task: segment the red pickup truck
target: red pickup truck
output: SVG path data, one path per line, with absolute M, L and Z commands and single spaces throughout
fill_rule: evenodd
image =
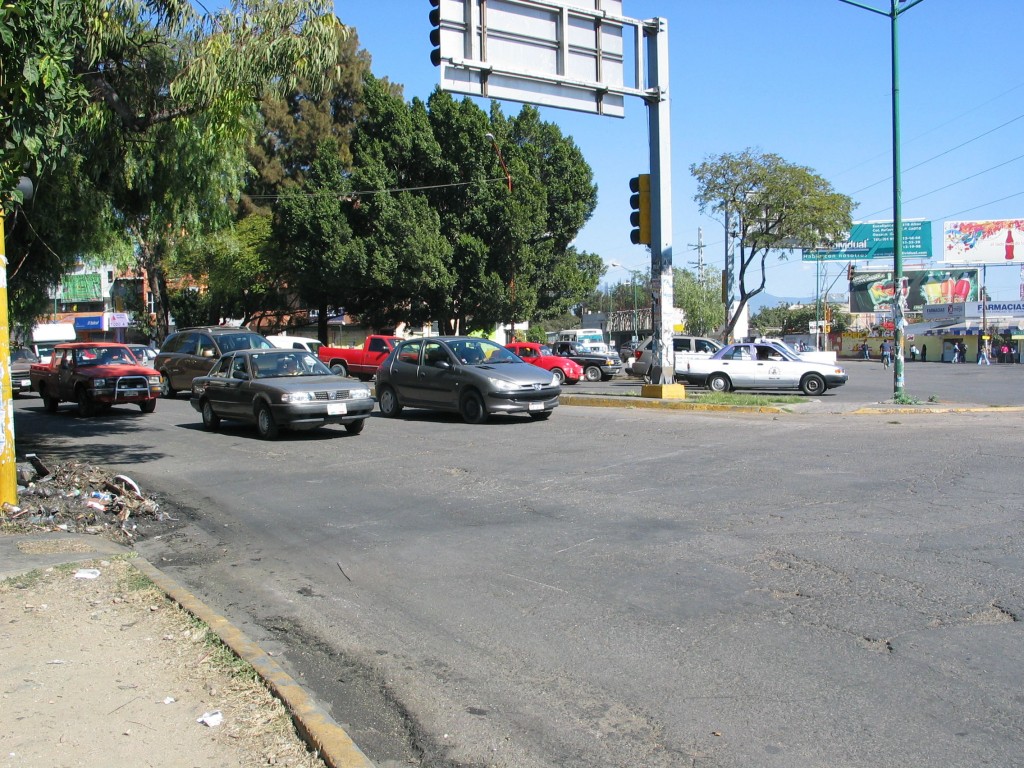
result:
M 153 413 L 160 390 L 160 374 L 154 369 L 140 364 L 126 345 L 112 342 L 75 342 L 56 344 L 49 363 L 38 363 L 31 365 L 29 373 L 32 389 L 40 394 L 46 411 L 54 414 L 61 402 L 76 402 L 80 416 L 92 416 L 98 408 L 105 410 L 117 404 L 137 404 L 144 413 Z
M 394 347 L 403 338 L 395 336 L 369 335 L 361 348 L 348 348 L 321 346 L 318 351 L 319 358 L 335 373 L 342 376 L 352 375 L 363 381 L 369 381 L 376 373 L 377 369 Z

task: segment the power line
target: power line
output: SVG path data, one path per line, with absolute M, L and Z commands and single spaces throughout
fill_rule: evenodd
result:
M 977 206 L 976 206 L 940 217 L 940 220 L 948 220 L 960 215 L 966 213 L 991 205 L 1019 196 L 1024 195 L 1024 190 Z

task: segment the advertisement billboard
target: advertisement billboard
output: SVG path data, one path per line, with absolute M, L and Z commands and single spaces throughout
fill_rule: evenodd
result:
M 954 304 L 978 301 L 980 294 L 978 269 L 949 270 L 904 270 L 901 292 L 905 297 L 908 311 L 917 312 L 922 311 L 924 306 L 931 304 Z M 850 313 L 892 312 L 892 301 L 896 291 L 892 271 L 855 272 L 850 284 Z
M 1009 220 L 945 221 L 943 228 L 943 258 L 944 262 L 979 264 L 1001 264 L 1024 263 L 1024 219 Z
M 805 249 L 802 254 L 802 261 L 818 261 L 884 259 L 892 259 L 894 255 L 894 222 L 890 220 L 874 222 L 855 222 L 845 240 L 828 249 Z M 919 219 L 901 220 L 902 257 L 910 259 L 932 259 L 932 237 L 931 222 Z

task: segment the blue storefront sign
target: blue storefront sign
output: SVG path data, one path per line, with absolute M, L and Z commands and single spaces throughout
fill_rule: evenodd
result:
M 104 315 L 96 315 L 94 316 L 80 316 L 74 318 L 74 327 L 76 331 L 104 331 Z
M 805 249 L 802 254 L 802 261 L 818 261 L 884 259 L 892 259 L 894 255 L 894 221 L 855 223 L 845 241 L 825 250 Z M 902 220 L 901 227 L 902 257 L 910 259 L 932 259 L 932 247 L 931 221 L 915 220 Z

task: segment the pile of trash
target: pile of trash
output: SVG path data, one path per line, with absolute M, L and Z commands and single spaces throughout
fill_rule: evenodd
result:
M 139 521 L 146 520 L 161 522 L 172 519 L 162 511 L 156 500 L 143 494 L 137 483 L 126 475 L 111 475 L 100 468 L 73 461 L 48 467 L 34 454 L 28 454 L 28 463 L 17 465 L 18 489 L 18 504 L 3 503 L 0 507 L 0 528 L 5 532 L 46 531 L 64 531 L 108 536 L 121 544 L 131 544 L 139 535 Z

